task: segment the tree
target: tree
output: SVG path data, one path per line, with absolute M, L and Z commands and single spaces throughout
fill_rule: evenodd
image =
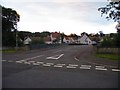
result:
M 106 19 L 109 20 L 111 19 L 115 21 L 116 22 L 120 23 L 120 1 L 116 2 L 110 1 L 109 4 L 104 7 L 98 8 L 98 11 L 102 12 L 101 13 L 101 15 L 106 15 Z
M 14 10 L 10 8 L 6 8 L 0 5 L 0 8 L 2 8 L 2 15 L 0 16 L 2 19 L 2 45 L 5 46 L 15 46 L 15 40 L 16 42 L 15 34 L 16 36 L 15 32 L 17 31 L 17 22 L 21 21 L 20 20 L 20 15 Z
M 105 15 L 106 15 L 106 19 L 108 20 L 112 19 L 113 21 L 118 22 L 118 25 L 120 25 L 120 0 L 110 0 L 108 5 L 107 5 L 104 7 L 98 8 L 98 11 L 100 11 L 102 16 Z M 120 30 L 118 27 L 117 29 L 117 34 L 115 38 L 115 41 L 117 42 L 115 42 L 117 47 L 120 47 Z
M 40 33 L 40 37 L 43 37 L 41 38 L 45 37 L 50 36 L 50 32 L 46 31 L 44 31 Z

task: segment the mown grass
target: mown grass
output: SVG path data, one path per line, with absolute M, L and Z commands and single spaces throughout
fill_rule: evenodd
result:
M 6 49 L 8 50 L 0 50 L 0 52 L 12 53 L 17 51 L 16 50 Z
M 110 60 L 119 61 L 120 61 L 120 55 L 112 54 L 96 54 L 96 57 L 102 58 L 106 58 Z

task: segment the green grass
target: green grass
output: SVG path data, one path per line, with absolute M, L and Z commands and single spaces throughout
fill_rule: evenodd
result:
M 106 58 L 110 60 L 120 61 L 120 55 L 110 54 L 96 54 L 96 57 L 102 58 Z
M 6 49 L 8 50 L 0 50 L 0 52 L 4 52 L 11 53 L 16 52 L 16 50 Z

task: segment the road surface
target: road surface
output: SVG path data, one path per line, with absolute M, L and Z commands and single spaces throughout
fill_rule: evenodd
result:
M 29 51 L 21 53 L 12 53 L 10 54 L 4 53 L 2 59 L 2 67 L 3 73 L 2 84 L 3 88 L 118 88 L 119 80 L 119 76 L 120 68 L 118 64 L 118 62 L 112 61 L 106 59 L 96 58 L 94 55 L 93 50 L 93 46 L 89 45 L 67 45 L 56 48 L 54 48 L 47 50 L 43 51 L 41 50 Z

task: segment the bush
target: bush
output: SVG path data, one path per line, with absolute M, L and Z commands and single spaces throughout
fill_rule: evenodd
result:
M 107 36 L 103 38 L 103 42 L 101 42 L 100 46 L 105 47 L 120 47 L 120 38 L 118 33 L 116 34 L 112 37 L 108 36 L 110 37 Z
M 44 40 L 42 39 L 38 39 L 40 40 L 36 40 L 32 41 L 31 45 L 32 44 L 45 44 Z

